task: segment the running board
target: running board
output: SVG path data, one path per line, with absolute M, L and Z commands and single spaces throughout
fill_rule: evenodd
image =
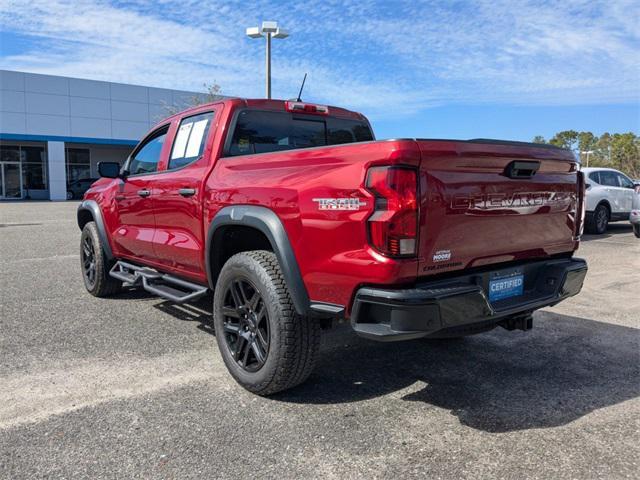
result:
M 206 294 L 208 288 L 200 285 L 183 280 L 168 274 L 164 274 L 147 267 L 142 267 L 122 261 L 118 261 L 109 272 L 110 276 L 119 280 L 128 286 L 140 286 L 144 289 L 149 292 L 178 304 L 196 300 Z

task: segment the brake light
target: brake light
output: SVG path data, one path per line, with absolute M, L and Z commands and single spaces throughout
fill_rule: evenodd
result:
M 286 110 L 290 112 L 307 113 L 326 115 L 328 115 L 329 111 L 327 106 L 321 105 L 310 104 L 302 102 L 286 101 L 285 106 Z
M 417 172 L 414 168 L 385 166 L 370 168 L 367 175 L 366 187 L 375 197 L 375 211 L 368 220 L 369 240 L 372 246 L 385 255 L 394 256 L 415 256 L 417 251 L 418 210 L 417 197 Z

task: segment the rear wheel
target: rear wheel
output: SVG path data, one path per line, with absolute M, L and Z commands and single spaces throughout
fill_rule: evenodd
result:
M 634 224 L 633 227 L 634 233 L 637 238 L 640 238 L 640 224 Z
M 587 222 L 585 226 L 588 233 L 598 234 L 602 234 L 606 232 L 608 225 L 610 214 L 609 209 L 603 204 L 598 205 L 590 219 Z
M 217 282 L 214 295 L 214 321 L 217 343 L 226 366 L 236 381 L 247 390 L 262 395 L 267 395 L 293 387 L 305 381 L 313 369 L 319 349 L 320 335 L 320 325 L 316 320 L 296 314 L 276 256 L 269 251 L 250 251 L 236 254 L 225 263 Z
M 88 292 L 97 297 L 104 297 L 112 295 L 116 293 L 121 289 L 122 283 L 114 278 L 109 276 L 109 268 L 111 267 L 104 253 L 104 248 L 99 235 L 95 222 L 88 222 L 83 228 L 81 236 L 80 256 L 82 273 L 85 286 Z

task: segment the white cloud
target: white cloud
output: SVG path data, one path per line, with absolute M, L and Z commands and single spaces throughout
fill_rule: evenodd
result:
M 244 37 L 244 28 L 263 19 L 277 19 L 292 31 L 292 37 L 274 44 L 274 94 L 283 97 L 295 96 L 304 72 L 308 72 L 307 98 L 362 110 L 370 115 L 402 115 L 443 103 L 571 104 L 615 102 L 637 102 L 640 90 L 640 38 L 637 27 L 639 3 L 630 1 L 551 1 L 534 4 L 526 1 L 484 0 L 462 4 L 445 2 L 401 2 L 378 3 L 365 0 L 317 0 L 283 5 L 261 0 L 254 2 L 231 2 L 171 1 L 151 2 L 133 0 L 118 6 L 95 0 L 70 2 L 34 0 L 25 1 L 5 0 L 0 8 L 3 30 L 35 38 L 20 54 L 2 55 L 3 68 L 185 89 L 200 89 L 204 82 L 218 81 L 225 93 L 243 96 L 262 96 L 263 46 Z

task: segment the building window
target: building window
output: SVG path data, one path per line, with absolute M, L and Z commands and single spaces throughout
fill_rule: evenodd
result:
M 47 173 L 44 147 L 38 146 L 0 145 L 0 181 L 0 197 L 6 198 L 11 197 L 19 197 L 29 195 L 29 190 L 47 190 Z
M 27 189 L 38 190 L 43 190 L 47 189 L 45 158 L 45 153 L 44 148 L 40 147 L 23 146 L 20 153 L 22 165 L 22 169 L 23 181 Z
M 75 181 L 91 177 L 90 151 L 89 149 L 75 148 L 66 148 L 67 185 Z

